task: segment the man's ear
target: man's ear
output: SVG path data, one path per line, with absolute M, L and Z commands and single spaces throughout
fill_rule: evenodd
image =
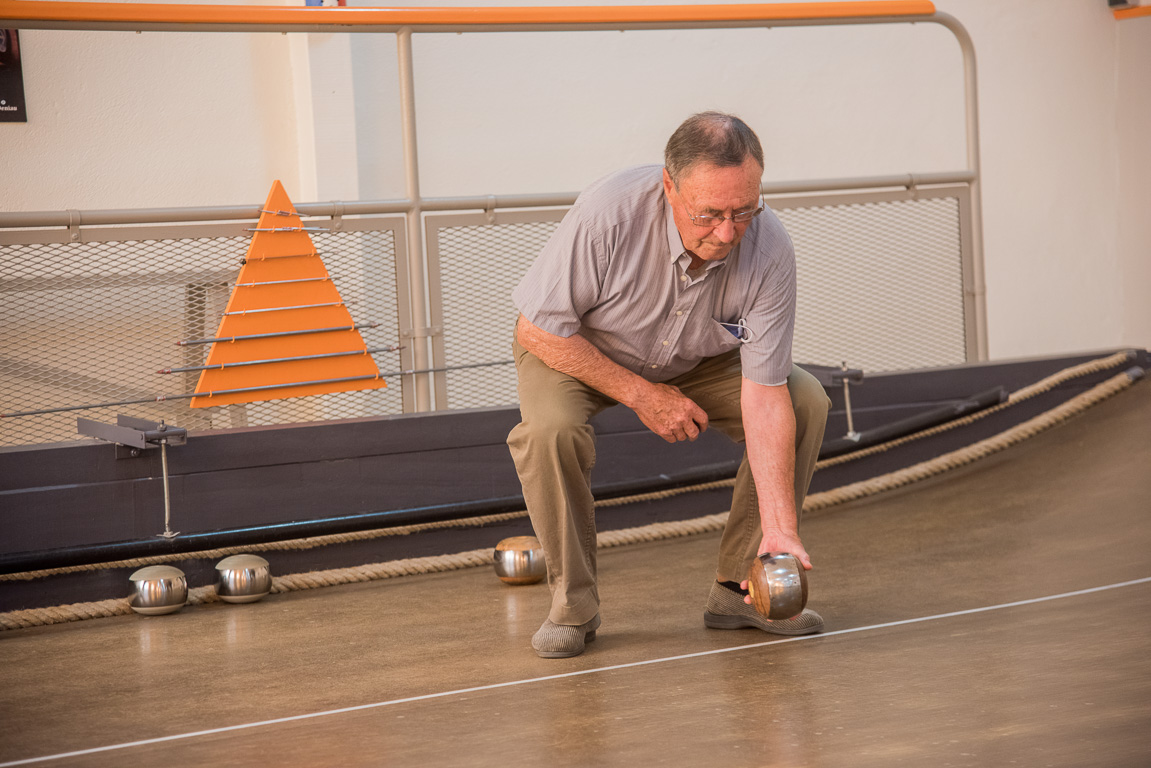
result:
M 666 168 L 663 171 L 663 187 L 666 195 L 670 200 L 670 197 L 675 188 L 672 180 Z

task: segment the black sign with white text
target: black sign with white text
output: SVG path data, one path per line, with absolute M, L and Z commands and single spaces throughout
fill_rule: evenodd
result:
M 27 116 L 23 83 L 18 31 L 14 29 L 0 29 L 0 122 L 27 122 Z

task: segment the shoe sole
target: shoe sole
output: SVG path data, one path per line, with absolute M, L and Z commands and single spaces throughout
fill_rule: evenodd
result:
M 737 615 L 723 614 L 715 614 L 705 610 L 704 618 L 705 626 L 716 629 L 731 630 L 746 628 L 755 628 L 768 633 L 787 636 L 799 636 L 820 633 L 823 629 L 822 623 L 813 627 L 795 630 L 775 627 L 765 627 L 754 621 Z
M 586 649 L 582 648 L 574 652 L 558 651 L 536 651 L 537 655 L 542 658 L 570 658 L 580 655 Z M 593 630 L 585 634 L 584 642 L 586 648 L 586 643 L 594 641 L 596 636 L 596 631 Z

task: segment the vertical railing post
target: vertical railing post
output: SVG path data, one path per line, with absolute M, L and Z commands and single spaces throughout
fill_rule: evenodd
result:
M 959 43 L 962 51 L 964 66 L 966 149 L 968 170 L 976 176 L 970 184 L 971 207 L 970 235 L 971 239 L 972 267 L 970 295 L 964 303 L 974 316 L 974 344 L 968 346 L 973 348 L 975 360 L 987 360 L 989 356 L 987 318 L 985 268 L 983 246 L 977 72 L 974 44 L 967 30 L 958 20 L 946 13 L 936 12 L 933 19 L 951 31 Z
M 416 126 L 412 43 L 412 29 L 405 27 L 397 32 L 397 46 L 403 149 L 406 189 L 409 205 L 406 215 L 406 233 L 409 303 L 411 318 L 410 338 L 404 340 L 410 345 L 413 369 L 418 371 L 430 368 L 429 337 L 430 330 L 422 222 L 422 204 L 419 180 L 418 152 Z M 413 410 L 419 412 L 432 411 L 432 379 L 429 373 L 414 373 L 404 377 L 405 411 Z M 411 398 L 406 394 L 410 388 Z

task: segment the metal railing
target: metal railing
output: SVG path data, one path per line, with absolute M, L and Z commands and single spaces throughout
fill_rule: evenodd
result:
M 769 184 L 763 190 L 795 239 L 800 292 L 796 358 L 808 362 L 833 362 L 850 355 L 852 365 L 883 369 L 956 363 L 986 357 L 980 218 L 978 127 L 974 51 L 959 22 L 920 0 L 768 5 L 454 9 L 290 8 L 82 3 L 17 0 L 0 5 L 0 28 L 288 32 L 384 32 L 397 35 L 406 197 L 398 200 L 297 205 L 301 215 L 326 220 L 316 242 L 330 273 L 345 276 L 355 319 L 380 323 L 367 345 L 403 344 L 398 359 L 378 361 L 400 386 L 388 390 L 205 409 L 194 417 L 174 399 L 157 399 L 134 416 L 165 416 L 183 427 L 216 428 L 515 403 L 514 375 L 506 365 L 513 313 L 509 292 L 575 193 L 423 199 L 420 193 L 411 37 L 417 33 L 631 29 L 686 29 L 938 22 L 957 36 L 964 59 L 967 168 L 956 172 Z M 246 243 L 245 224 L 259 217 L 259 205 L 218 208 L 0 213 L 0 329 L 0 411 L 11 413 L 153 398 L 172 385 L 128 372 L 170 367 L 174 340 L 214 325 Z M 72 439 L 75 421 L 56 415 L 0 419 L 0 444 L 24 445 Z M 474 259 L 458 257 L 477 248 L 500 248 L 500 269 L 477 273 Z M 28 418 L 43 421 L 44 428 L 13 427 Z M 868 244 L 864 273 L 852 272 Z M 180 364 L 195 364 L 195 353 L 184 352 Z

